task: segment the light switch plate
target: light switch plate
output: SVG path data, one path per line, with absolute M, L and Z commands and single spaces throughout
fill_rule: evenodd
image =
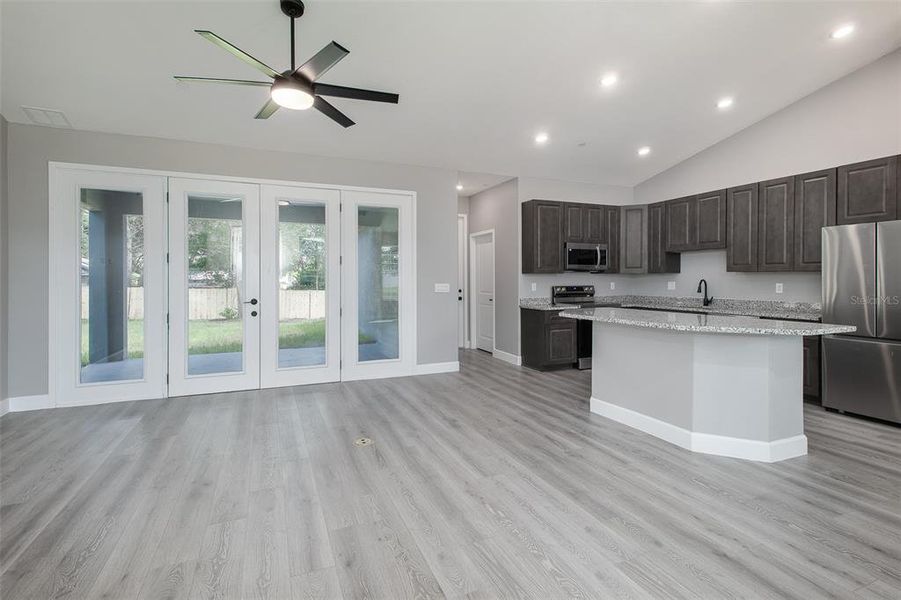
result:
M 778 294 L 782 294 L 783 292 L 783 283 L 776 283 L 775 288 L 775 292 Z
M 676 288 L 676 282 L 674 281 L 668 281 L 667 284 L 667 289 L 670 290 L 675 290 Z
M 615 285 L 616 285 L 614 281 L 611 281 L 610 284 L 610 290 L 615 290 Z
M 531 291 L 537 291 L 537 283 L 533 283 L 535 282 L 531 283 Z
M 436 283 L 434 286 L 434 291 L 437 293 L 449 293 L 450 287 L 448 283 Z

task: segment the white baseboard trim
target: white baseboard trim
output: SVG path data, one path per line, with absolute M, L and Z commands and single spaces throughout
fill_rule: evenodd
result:
M 590 402 L 590 411 L 615 421 L 639 430 L 691 451 L 728 457 L 771 463 L 807 454 L 807 439 L 805 434 L 768 442 L 694 432 L 634 411 L 591 397 Z
M 415 367 L 415 375 L 421 375 L 436 374 L 441 373 L 458 372 L 460 369 L 459 361 L 448 361 L 450 362 L 417 364 Z
M 494 357 L 509 363 L 517 366 L 521 366 L 521 356 L 509 353 L 495 348 L 493 352 Z
M 7 412 L 22 412 L 54 408 L 55 406 L 51 401 L 49 395 L 45 394 L 41 395 L 36 395 L 20 397 L 11 397 L 4 401 L 7 405 Z

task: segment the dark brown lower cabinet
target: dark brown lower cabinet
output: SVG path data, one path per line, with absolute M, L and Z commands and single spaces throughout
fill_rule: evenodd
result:
M 522 362 L 524 366 L 540 370 L 569 366 L 576 362 L 577 352 L 577 320 L 560 317 L 556 311 L 546 311 L 521 308 Z
M 815 400 L 819 400 L 820 396 L 820 353 L 821 336 L 809 336 L 803 338 L 803 395 L 808 399 Z

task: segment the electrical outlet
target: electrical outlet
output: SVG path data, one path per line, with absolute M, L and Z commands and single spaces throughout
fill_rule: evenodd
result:
M 610 284 L 610 290 L 615 290 L 615 287 L 616 285 L 614 281 L 611 281 Z
M 448 283 L 436 283 L 434 286 L 434 293 L 449 293 L 450 287 Z
M 775 292 L 778 294 L 782 294 L 783 292 L 783 283 L 776 283 L 775 288 Z
M 535 282 L 531 283 L 531 291 L 533 292 L 537 291 L 537 283 L 533 283 Z
M 667 284 L 667 289 L 670 290 L 675 290 L 676 288 L 676 282 L 674 281 L 668 281 Z

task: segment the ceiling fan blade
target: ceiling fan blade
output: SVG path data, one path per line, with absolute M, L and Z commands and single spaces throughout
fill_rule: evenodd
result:
M 314 83 L 313 88 L 314 93 L 325 96 L 345 98 L 398 104 L 399 100 L 399 94 L 376 91 L 319 83 Z
M 350 51 L 333 41 L 332 41 L 306 62 L 294 71 L 303 76 L 311 82 L 315 81 L 347 55 Z
M 332 119 L 339 124 L 346 128 L 355 124 L 353 121 L 332 105 L 320 96 L 316 96 L 314 100 L 314 107 L 321 112 Z
M 268 119 L 272 114 L 278 110 L 279 105 L 270 98 L 259 111 L 255 116 L 256 119 Z
M 281 75 L 273 69 L 214 33 L 206 30 L 195 30 L 195 32 L 211 42 L 273 78 Z
M 272 82 L 262 82 L 246 80 L 230 79 L 202 77 L 181 76 L 174 76 L 175 79 L 181 82 L 194 82 L 217 83 L 237 85 L 271 87 Z

